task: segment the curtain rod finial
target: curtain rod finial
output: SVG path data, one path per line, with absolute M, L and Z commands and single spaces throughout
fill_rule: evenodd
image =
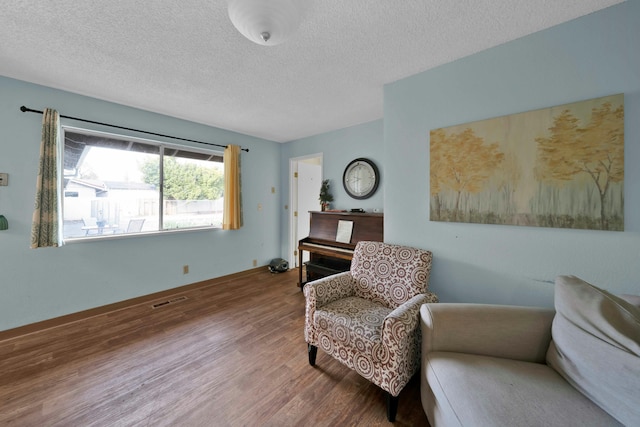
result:
M 26 106 L 24 106 L 24 105 L 20 107 L 20 111 L 25 112 L 28 110 Z

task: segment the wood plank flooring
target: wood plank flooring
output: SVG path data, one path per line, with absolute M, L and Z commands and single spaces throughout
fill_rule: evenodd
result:
M 153 310 L 148 302 L 0 342 L 0 425 L 27 426 L 382 426 L 388 425 L 383 391 L 319 350 L 316 368 L 308 364 L 303 332 L 304 318 L 304 298 L 297 285 L 297 270 L 272 275 L 266 269 L 243 276 L 216 280 L 177 295 L 189 298 Z M 396 426 L 429 426 L 419 398 L 419 380 L 416 376 L 400 395 Z

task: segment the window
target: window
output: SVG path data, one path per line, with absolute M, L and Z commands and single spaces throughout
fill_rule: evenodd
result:
M 63 175 L 63 238 L 67 240 L 180 229 L 221 227 L 223 204 L 223 162 L 222 153 L 175 146 L 144 140 L 68 128 L 64 128 Z

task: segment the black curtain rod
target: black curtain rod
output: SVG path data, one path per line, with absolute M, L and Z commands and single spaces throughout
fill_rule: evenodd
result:
M 131 131 L 157 136 L 196 143 L 201 144 L 225 148 L 228 146 L 218 144 L 205 142 L 189 139 L 163 134 L 125 127 L 106 123 L 73 117 L 64 115 L 60 115 L 60 117 L 88 123 L 100 125 Z M 26 112 L 31 112 L 36 113 L 43 114 L 43 111 L 36 110 L 29 108 L 25 106 L 21 106 L 19 111 Z M 249 152 L 249 149 L 242 148 L 241 151 Z

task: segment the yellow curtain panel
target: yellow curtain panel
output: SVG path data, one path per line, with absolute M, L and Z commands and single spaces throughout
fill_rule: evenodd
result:
M 37 175 L 35 206 L 33 215 L 31 237 L 31 248 L 52 247 L 57 247 L 59 243 L 58 220 L 58 201 L 57 156 L 59 133 L 59 115 L 57 111 L 52 109 L 46 109 L 43 115 L 41 144 L 38 177 Z
M 224 152 L 224 196 L 223 227 L 224 230 L 235 230 L 242 227 L 242 208 L 241 185 L 241 176 L 240 147 L 235 145 L 228 145 Z

